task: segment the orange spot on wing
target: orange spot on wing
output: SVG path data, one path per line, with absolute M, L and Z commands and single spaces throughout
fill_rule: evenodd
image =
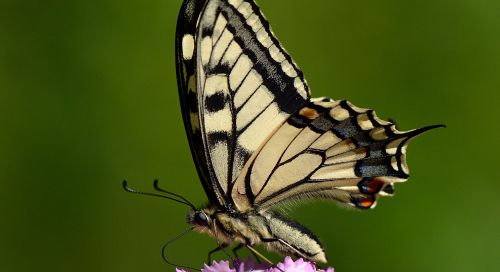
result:
M 307 108 L 300 110 L 300 115 L 301 115 L 309 119 L 312 119 L 316 117 L 317 115 L 317 111 L 313 109 Z
M 354 148 L 355 147 L 354 143 L 351 139 L 347 139 L 343 141 L 342 146 L 343 144 L 345 148 L 350 149 Z
M 367 189 L 369 193 L 374 193 L 378 192 L 384 182 L 383 180 L 377 177 L 375 178 L 373 178 L 366 186 Z
M 358 154 L 361 154 L 366 155 L 367 150 L 365 149 L 367 148 L 360 148 L 356 150 L 357 155 Z
M 366 195 L 368 196 L 363 196 L 359 198 L 359 202 L 363 207 L 368 208 L 375 202 L 375 197 L 370 195 Z

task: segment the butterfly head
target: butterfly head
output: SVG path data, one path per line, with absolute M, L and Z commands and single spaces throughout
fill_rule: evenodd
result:
M 196 230 L 200 232 L 207 232 L 209 233 L 212 228 L 213 222 L 213 216 L 215 212 L 216 208 L 209 205 L 208 206 L 203 208 L 194 210 L 190 210 L 187 215 L 187 219 L 188 223 L 189 224 L 194 227 L 194 230 Z
M 187 219 L 188 219 L 188 223 L 196 228 L 204 228 L 208 226 L 209 226 L 211 220 L 210 219 L 208 215 L 204 212 L 200 210 L 196 211 L 192 211 L 188 212 Z

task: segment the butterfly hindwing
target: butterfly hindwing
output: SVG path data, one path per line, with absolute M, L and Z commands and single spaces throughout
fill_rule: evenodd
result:
M 398 131 L 392 123 L 379 119 L 372 110 L 359 108 L 346 101 L 334 101 L 324 98 L 313 100 L 299 110 L 277 129 L 256 154 L 244 170 L 233 190 L 233 197 L 237 199 L 236 204 L 241 210 L 256 209 L 265 210 L 274 205 L 293 200 L 312 198 L 326 198 L 361 209 L 374 208 L 379 195 L 393 195 L 393 182 L 401 182 L 408 179 L 408 168 L 406 162 L 406 147 L 411 139 L 434 127 L 428 127 L 405 132 Z

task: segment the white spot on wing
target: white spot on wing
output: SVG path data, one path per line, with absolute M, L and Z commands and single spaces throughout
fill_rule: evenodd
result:
M 182 50 L 183 58 L 187 60 L 188 60 L 192 59 L 194 51 L 194 38 L 191 34 L 187 34 L 183 37 L 182 42 Z
M 251 3 L 245 2 L 239 6 L 237 10 L 242 14 L 244 18 L 248 18 L 253 12 L 252 8 L 250 4 Z
M 285 59 L 283 55 L 280 51 L 278 47 L 274 44 L 270 47 L 269 48 L 270 56 L 276 61 L 280 63 Z
M 297 90 L 297 91 L 302 97 L 302 98 L 306 99 L 308 98 L 308 94 L 304 87 L 304 83 L 300 78 L 296 77 L 294 81 L 294 86 Z
M 350 115 L 348 111 L 340 106 L 336 106 L 330 110 L 330 116 L 336 120 L 339 121 L 345 120 L 345 119 L 349 118 Z
M 248 17 L 247 22 L 248 25 L 252 27 L 252 29 L 256 34 L 263 26 L 259 18 L 256 14 L 252 14 L 252 15 Z
M 297 73 L 292 65 L 286 60 L 281 63 L 281 67 L 283 71 L 287 76 L 292 77 L 292 78 L 297 76 Z
M 366 113 L 364 114 L 362 114 L 358 115 L 357 120 L 358 123 L 361 128 L 361 129 L 366 130 L 370 130 L 374 128 L 374 126 L 373 124 L 368 117 Z
M 273 45 L 272 41 L 265 28 L 262 28 L 256 33 L 257 39 L 265 48 L 268 48 Z

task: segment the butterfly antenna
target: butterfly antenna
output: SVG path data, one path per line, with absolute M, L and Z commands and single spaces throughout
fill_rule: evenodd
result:
M 170 262 L 166 260 L 165 255 L 165 248 L 170 244 L 186 234 L 194 229 L 194 226 L 193 226 L 178 236 L 171 240 L 165 244 L 162 250 L 162 257 L 166 263 L 167 263 L 174 266 L 183 268 L 188 269 L 200 271 L 202 270 L 190 267 L 178 265 Z
M 128 192 L 134 193 L 147 195 L 160 197 L 165 198 L 184 204 L 189 206 L 194 210 L 196 210 L 196 208 L 189 202 L 184 198 L 172 193 L 161 190 L 160 191 L 168 193 L 173 195 L 179 197 L 184 200 L 185 201 L 183 201 L 166 196 L 159 195 L 155 194 L 138 191 L 132 189 L 127 186 L 127 182 L 125 179 L 123 182 L 123 188 Z M 155 187 L 156 189 L 157 180 L 155 180 Z
M 177 197 L 182 199 L 183 200 L 189 205 L 194 209 L 192 210 L 196 210 L 194 206 L 188 200 L 181 196 L 168 191 L 164 190 L 160 188 L 159 189 L 158 183 L 159 183 L 158 179 L 155 179 L 154 184 L 154 188 L 158 191 L 160 191 Z

